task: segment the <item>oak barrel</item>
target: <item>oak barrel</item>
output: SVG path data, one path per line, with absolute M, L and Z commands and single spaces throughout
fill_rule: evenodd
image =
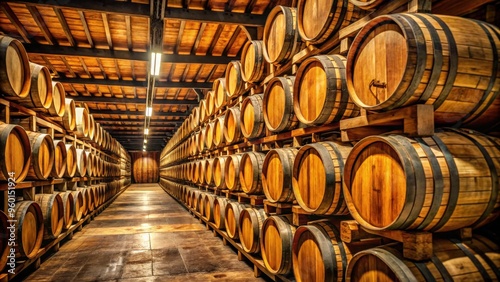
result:
M 82 195 L 83 203 L 81 210 L 82 210 L 82 216 L 85 216 L 90 212 L 89 207 L 90 197 L 91 197 L 89 192 L 87 189 L 78 187 L 76 189 L 77 193 L 78 191 Z
M 196 136 L 197 138 L 196 142 L 198 147 L 198 151 L 201 152 L 203 152 L 205 149 L 205 143 L 206 131 L 206 127 L 202 127 Z
M 348 214 L 348 209 L 344 200 L 342 188 L 345 158 L 346 160 L 352 147 L 349 143 L 331 142 L 319 142 L 305 145 L 298 151 L 293 164 L 293 176 L 292 181 L 293 191 L 298 204 L 307 212 L 315 214 L 340 215 Z
M 50 175 L 54 178 L 61 178 L 65 175 L 67 167 L 67 151 L 65 143 L 61 140 L 53 140 L 54 150 L 54 162 Z
M 200 124 L 201 124 L 205 123 L 208 117 L 207 114 L 207 103 L 205 99 L 201 99 L 199 102 L 199 108 L 200 114 L 199 112 L 200 120 Z
M 10 230 L 6 227 L 10 226 L 10 223 L 8 223 L 9 218 L 8 217 L 3 211 L 0 211 L 0 265 L 0 269 L 4 269 L 8 260 L 10 259 L 6 256 L 8 256 L 10 252 L 10 248 L 8 245 L 10 234 Z
M 245 138 L 257 138 L 263 136 L 265 132 L 265 126 L 263 110 L 263 94 L 257 94 L 255 95 L 249 96 L 244 99 L 241 106 L 240 121 L 240 126 L 241 132 Z
M 216 187 L 216 188 L 221 189 L 225 189 L 226 187 L 225 174 L 225 165 L 228 160 L 228 156 L 219 156 L 214 159 L 213 168 L 213 180 Z
M 243 80 L 250 83 L 254 83 L 259 82 L 265 78 L 265 65 L 263 41 L 261 40 L 251 40 L 246 43 L 243 48 L 241 59 L 242 72 L 242 76 Z
M 442 131 L 437 131 L 434 136 L 412 139 L 397 135 L 365 137 L 354 146 L 345 163 L 344 174 L 344 196 L 351 214 L 364 227 L 377 230 L 389 229 L 422 230 L 436 232 L 448 231 L 466 227 L 477 227 L 495 219 L 500 212 L 496 207 L 500 204 L 498 176 L 500 172 L 500 139 L 471 131 L 447 129 Z
M 73 220 L 74 223 L 79 222 L 84 214 L 85 214 L 85 203 L 83 194 L 79 191 L 68 191 L 72 194 L 73 198 L 74 213 Z
M 62 231 L 64 224 L 64 207 L 62 199 L 59 194 L 35 194 L 35 201 L 40 205 L 42 212 L 44 220 L 44 239 L 55 239 Z
M 54 164 L 54 151 L 55 151 L 52 137 L 50 135 L 46 134 L 28 131 L 27 133 L 30 141 L 31 147 L 31 158 L 30 167 L 28 172 L 27 179 L 34 179 L 43 180 L 47 179 L 50 175 Z
M 208 222 L 214 222 L 214 205 L 215 199 L 218 197 L 215 195 L 206 193 L 204 199 L 204 215 Z
M 17 97 L 23 98 L 29 95 L 31 81 L 30 78 L 30 68 L 28 55 L 23 45 L 19 40 L 6 36 L 0 35 L 0 92 L 7 95 Z
M 86 157 L 87 163 L 86 161 L 87 167 L 86 172 L 87 170 L 87 176 L 91 177 L 94 176 L 94 169 L 95 161 L 93 152 L 85 151 Z
M 293 239 L 296 228 L 291 223 L 289 218 L 285 216 L 270 216 L 264 221 L 260 238 L 261 253 L 264 264 L 267 270 L 273 274 L 281 274 L 286 275 L 292 271 L 292 247 Z
M 489 130 L 497 119 L 500 111 L 500 72 L 498 72 L 498 51 L 500 47 L 500 29 L 487 23 L 459 17 L 425 14 L 392 14 L 377 17 L 364 26 L 353 41 L 349 54 L 346 68 L 348 89 L 352 99 L 357 105 L 368 110 L 383 111 L 414 104 L 429 104 L 434 106 L 435 111 L 434 115 L 436 126 L 450 125 L 473 127 L 477 129 Z
M 206 107 L 207 115 L 208 117 L 212 117 L 215 113 L 216 112 L 215 103 L 215 95 L 214 91 L 210 90 L 211 91 L 207 91 L 206 98 L 205 97 L 207 106 Z
M 299 0 L 297 6 L 297 14 L 299 34 L 304 41 L 313 44 L 320 44 L 328 40 L 335 40 L 335 37 L 340 30 L 352 23 L 365 16 L 368 12 L 361 9 L 348 2 L 347 0 L 343 1 L 329 0 L 324 1 L 316 0 Z
M 225 117 L 223 116 L 221 116 L 216 119 L 215 118 L 213 133 L 213 142 L 216 147 L 220 147 L 224 145 L 224 123 Z
M 248 208 L 252 207 L 251 206 L 247 204 L 243 204 L 236 202 L 231 202 L 226 205 L 224 219 L 225 217 L 225 227 L 228 237 L 232 239 L 239 239 L 239 223 L 240 215 L 243 209 Z
M 213 210 L 214 218 L 214 223 L 216 227 L 220 230 L 224 230 L 226 229 L 225 222 L 225 214 L 226 206 L 232 202 L 228 199 L 223 197 L 217 197 L 214 201 L 214 206 Z
M 322 281 L 343 281 L 344 276 L 348 263 L 352 257 L 351 246 L 342 242 L 338 228 L 331 223 L 325 221 L 299 226 L 296 231 L 293 240 L 292 254 L 293 254 L 294 275 L 297 282 Z
M 63 220 L 63 229 L 67 230 L 68 229 L 72 226 L 74 220 L 75 212 L 75 205 L 73 196 L 71 192 L 67 191 L 68 192 L 60 192 L 59 195 L 61 196 L 62 200 L 64 213 Z
M 239 174 L 240 172 L 240 163 L 242 155 L 240 154 L 231 154 L 233 155 L 229 155 L 225 162 L 224 167 L 224 174 L 225 188 L 233 192 L 242 190 L 240 188 Z
M 293 97 L 294 110 L 296 115 L 300 122 L 309 125 L 319 125 L 327 123 L 337 122 L 344 118 L 348 118 L 358 116 L 360 112 L 359 108 L 353 103 L 349 96 L 347 89 L 345 68 L 346 58 L 339 55 L 319 55 L 307 59 L 301 63 L 296 73 L 294 86 Z
M 66 144 L 66 169 L 64 175 L 66 177 L 73 177 L 75 174 L 78 166 L 77 163 L 77 152 L 75 146 L 72 144 Z
M 228 145 L 237 143 L 241 140 L 242 136 L 240 128 L 240 110 L 239 106 L 235 106 L 227 109 L 224 120 L 224 131 L 225 143 Z
M 37 202 L 31 201 L 22 201 L 20 202 L 16 202 L 15 209 L 15 220 L 17 220 L 17 228 L 15 229 L 16 241 L 16 257 L 27 258 L 31 259 L 37 255 L 42 243 L 44 234 L 44 217 L 42 213 L 42 210 Z
M 87 157 L 86 153 L 84 149 L 76 149 L 76 169 L 75 176 L 84 177 L 87 175 Z
M 205 169 L 206 169 L 205 167 L 206 163 L 205 160 L 200 160 L 198 163 L 198 179 L 197 184 L 198 184 L 202 185 L 206 183 L 205 180 L 205 174 L 206 176 Z
M 293 86 L 295 79 L 294 75 L 287 77 L 275 77 L 270 80 L 265 90 L 263 100 L 263 108 L 265 124 L 268 129 L 273 132 L 277 132 L 294 129 L 298 124 L 298 120 L 294 112 L 293 101 Z
M 498 242 L 494 242 L 480 235 L 475 235 L 470 242 L 464 242 L 454 239 L 433 238 L 433 256 L 430 260 L 415 262 L 404 258 L 398 250 L 389 245 L 365 250 L 358 253 L 353 256 L 346 270 L 346 281 L 442 281 L 498 281 L 500 277 L 499 270 L 500 266 Z
M 62 83 L 56 81 L 52 81 L 53 92 L 52 93 L 52 103 L 50 107 L 48 109 L 49 114 L 53 116 L 59 117 L 63 117 L 65 112 L 65 105 L 66 93 L 62 84 Z
M 0 180 L 7 180 L 13 177 L 8 174 L 14 172 L 14 181 L 17 183 L 21 182 L 26 178 L 30 166 L 31 156 L 31 149 L 30 140 L 24 128 L 18 125 L 6 124 L 0 122 Z
M 247 152 L 242 155 L 240 162 L 239 169 L 239 182 L 241 186 L 242 191 L 248 194 L 262 194 L 263 192 L 261 177 L 263 166 L 263 164 L 266 154 L 259 152 Z
M 240 61 L 232 61 L 226 66 L 225 77 L 228 98 L 234 98 L 242 95 L 246 92 L 245 89 L 245 83 L 242 77 L 242 69 Z
M 203 192 L 201 192 L 197 195 L 196 202 L 196 211 L 200 213 L 202 217 L 203 216 L 204 216 L 205 207 L 204 206 L 205 194 L 207 193 Z
M 210 150 L 214 149 L 215 145 L 214 142 L 214 138 L 215 122 L 213 121 L 207 123 L 205 132 L 205 136 L 204 140 L 205 140 L 206 149 L 210 151 Z
M 77 137 L 84 138 L 88 136 L 89 132 L 89 122 L 90 122 L 88 109 L 84 107 L 77 107 L 75 108 L 76 118 L 76 129 L 75 133 Z
M 268 16 L 264 27 L 263 36 L 264 58 L 269 63 L 277 65 L 284 64 L 290 60 L 300 49 L 302 42 L 297 27 L 297 9 L 292 7 L 277 5 L 270 12 Z
M 87 187 L 79 187 L 78 186 L 77 191 L 79 191 L 84 195 L 86 208 L 86 215 L 91 213 L 94 209 L 94 203 L 95 199 L 94 198 L 94 194 L 92 190 Z
M 64 115 L 62 119 L 62 123 L 64 127 L 67 131 L 74 131 L 76 128 L 76 108 L 75 103 L 73 99 L 66 98 L 65 101 L 65 110 Z
M 88 138 L 93 141 L 95 141 L 95 121 L 92 114 L 89 114 L 89 127 Z
M 267 153 L 262 166 L 262 182 L 264 193 L 270 202 L 291 202 L 295 199 L 292 184 L 292 175 L 294 160 L 298 150 L 297 148 L 280 148 L 271 150 Z
M 52 95 L 53 91 L 52 84 L 52 80 L 50 74 L 50 72 L 47 67 L 30 62 L 29 65 L 30 66 L 31 78 L 29 95 L 27 97 L 19 99 L 17 102 L 22 105 L 29 108 L 41 109 L 42 111 L 46 111 L 52 103 Z
M 227 91 L 225 78 L 218 78 L 214 80 L 213 85 L 213 89 L 215 97 L 215 107 L 216 111 L 222 109 L 223 106 L 225 106 L 228 98 L 227 95 Z
M 375 8 L 385 1 L 386 0 L 350 0 L 348 1 L 357 7 L 358 7 L 364 10 L 370 10 Z
M 205 159 L 205 183 L 208 185 L 212 185 L 214 184 L 213 173 L 213 169 L 214 159 L 212 158 L 210 159 Z
M 248 253 L 258 253 L 260 250 L 260 235 L 263 223 L 267 217 L 264 209 L 250 208 L 245 208 L 240 212 L 239 223 L 239 238 L 243 249 Z

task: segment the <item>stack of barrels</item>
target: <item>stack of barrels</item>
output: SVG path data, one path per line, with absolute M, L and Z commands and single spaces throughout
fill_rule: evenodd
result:
M 60 236 L 87 215 L 117 194 L 121 188 L 130 183 L 130 157 L 119 143 L 94 120 L 85 104 L 76 105 L 74 100 L 66 98 L 66 93 L 62 83 L 52 80 L 47 67 L 29 62 L 27 54 L 21 42 L 6 36 L 0 36 L 0 66 L 0 91 L 11 103 L 20 105 L 28 110 L 17 107 L 28 115 L 36 112 L 46 117 L 58 117 L 51 120 L 56 131 L 60 131 L 56 140 L 52 134 L 42 133 L 37 126 L 46 127 L 51 125 L 32 125 L 22 119 L 10 118 L 10 124 L 0 122 L 0 182 L 12 184 L 30 181 L 32 185 L 44 185 L 52 180 L 65 179 L 56 183 L 53 190 L 46 187 L 35 187 L 35 191 L 44 192 L 34 194 L 33 198 L 25 197 L 13 197 L 14 201 L 9 197 L 8 206 L 1 205 L 3 212 L 8 210 L 7 214 L 21 224 L 15 231 L 16 244 L 15 249 L 17 258 L 31 259 L 37 256 L 41 247 Z M 4 237 L 1 241 L 1 250 L 0 269 L 5 268 L 6 241 Z M 1 228 L 6 228 L 6 214 L 0 211 Z M 86 177 L 87 181 L 76 182 L 72 177 Z M 11 233 L 2 229 L 3 234 Z M 15 193 L 26 195 L 31 193 Z
M 500 132 L 500 73 L 498 69 L 500 40 L 498 27 L 482 22 L 464 18 L 429 14 L 397 14 L 381 15 L 368 22 L 353 40 L 346 56 L 329 52 L 305 58 L 296 55 L 305 45 L 334 44 L 338 31 L 368 14 L 385 1 L 322 1 L 320 10 L 316 0 L 299 0 L 296 8 L 277 6 L 270 13 L 263 32 L 263 40 L 248 41 L 243 48 L 241 60 L 229 63 L 224 78 L 216 78 L 212 88 L 161 152 L 160 185 L 226 234 L 231 239 L 239 241 L 245 252 L 260 255 L 268 272 L 287 276 L 293 272 L 296 281 L 358 281 L 393 280 L 410 281 L 463 279 L 474 280 L 499 280 L 499 242 L 475 234 L 471 242 L 459 242 L 446 232 L 483 226 L 498 219 L 500 202 L 500 139 L 492 136 Z M 376 117 L 378 113 L 404 108 L 418 104 L 433 105 L 435 134 L 430 136 L 409 137 L 398 133 L 374 135 L 347 143 L 340 141 L 334 133 L 298 145 L 290 139 L 263 151 L 259 145 L 273 134 L 294 136 L 295 129 L 308 127 L 327 128 L 343 120 L 365 115 Z M 339 219 L 347 216 L 366 229 L 376 231 L 432 232 L 434 256 L 431 260 L 416 262 L 404 258 L 398 244 L 383 245 L 381 240 L 352 244 L 341 241 Z M 291 215 L 268 214 L 259 206 L 250 206 L 222 196 L 219 190 L 266 198 L 270 205 L 298 205 L 304 213 L 329 220 L 298 226 L 293 225 Z M 292 65 L 286 75 L 271 76 L 269 68 L 278 73 Z

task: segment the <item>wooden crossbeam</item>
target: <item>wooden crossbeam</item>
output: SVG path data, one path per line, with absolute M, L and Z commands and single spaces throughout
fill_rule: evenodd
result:
M 98 1 L 66 0 L 25 0 L 15 1 L 11 0 L 7 2 L 23 3 L 29 5 L 34 5 L 73 9 L 77 10 L 98 12 L 112 14 L 119 14 L 140 17 L 150 17 L 150 5 L 130 2 L 121 2 Z M 214 23 L 231 24 L 250 26 L 264 26 L 267 18 L 267 14 L 260 15 L 244 13 L 224 12 L 205 10 L 198 10 L 168 7 L 165 11 L 165 18 L 183 20 Z
M 90 113 L 93 115 L 103 114 L 106 115 L 113 115 L 132 116 L 144 116 L 146 112 L 142 111 L 134 111 L 104 110 L 92 110 L 91 108 Z M 178 117 L 176 116 L 185 117 L 189 115 L 189 113 L 187 112 L 154 112 L 152 117 L 157 116 L 163 116 Z
M 35 44 L 23 44 L 28 53 L 43 55 L 75 56 L 80 57 L 89 57 L 98 58 L 115 59 L 141 61 L 150 61 L 150 54 L 147 52 L 138 52 L 90 48 L 81 47 L 77 48 L 65 46 L 59 46 Z M 162 61 L 168 63 L 199 64 L 226 64 L 233 60 L 239 60 L 239 57 L 215 56 L 206 55 L 208 56 L 166 54 L 162 54 Z
M 75 84 L 86 84 L 101 85 L 112 86 L 135 87 L 147 87 L 147 81 L 118 80 L 106 79 L 97 79 L 77 78 L 59 77 L 61 78 L 53 79 L 62 83 Z M 159 81 L 155 83 L 155 88 L 192 88 L 207 89 L 211 89 L 214 83 L 192 82 L 165 82 Z
M 145 104 L 145 99 L 137 98 L 129 98 L 107 97 L 85 96 L 77 96 L 72 98 L 77 102 L 81 102 L 104 103 L 108 103 L 129 104 Z M 152 101 L 156 105 L 198 105 L 199 103 L 195 100 L 172 100 L 160 99 L 156 99 Z

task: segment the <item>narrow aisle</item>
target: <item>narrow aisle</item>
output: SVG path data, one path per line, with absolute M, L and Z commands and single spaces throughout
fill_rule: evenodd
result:
M 130 187 L 88 225 L 80 232 L 75 233 L 74 237 L 61 246 L 60 251 L 45 261 L 38 270 L 27 277 L 26 281 L 185 281 L 264 281 L 253 277 L 253 268 L 238 260 L 236 253 L 227 246 L 223 246 L 221 240 L 210 231 L 156 184 L 135 184 Z

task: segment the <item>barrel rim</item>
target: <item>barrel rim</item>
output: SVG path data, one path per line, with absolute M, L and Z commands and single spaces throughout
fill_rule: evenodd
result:
M 293 87 L 295 80 L 295 76 L 284 76 L 280 77 L 273 77 L 268 83 L 266 88 L 264 92 L 262 109 L 266 126 L 270 131 L 274 132 L 278 132 L 282 131 L 286 129 L 290 126 L 293 128 L 292 124 L 297 120 L 293 107 Z M 270 90 L 275 83 L 280 83 L 282 86 L 286 86 L 287 83 L 289 87 L 282 87 L 284 94 L 284 115 L 282 119 L 277 126 L 273 126 L 270 122 L 267 114 L 268 112 L 268 105 L 270 93 Z M 288 120 L 286 117 L 287 110 L 289 111 L 289 115 Z
M 22 43 L 18 40 L 8 36 L 2 35 L 0 38 L 0 46 L 4 44 L 7 45 L 6 48 L 0 48 L 1 56 L 5 58 L 9 46 L 10 47 L 16 49 L 16 51 L 21 58 L 20 58 L 23 64 L 23 73 L 24 81 L 23 86 L 20 93 L 16 93 L 11 84 L 9 80 L 6 80 L 9 82 L 7 94 L 12 96 L 16 96 L 20 98 L 25 98 L 29 96 L 30 92 L 31 85 L 29 59 L 28 54 Z M 6 68 L 6 64 L 0 64 L 1 68 L 5 73 L 7 72 Z
M 5 148 L 7 144 L 6 141 L 11 132 L 15 131 L 17 135 L 21 140 L 22 145 L 23 143 L 24 159 L 24 166 L 19 176 L 15 176 L 14 183 L 20 183 L 26 178 L 29 171 L 30 166 L 32 157 L 31 158 L 32 153 L 31 144 L 28 134 L 24 129 L 24 128 L 18 125 L 1 123 L 0 121 L 0 127 L 5 127 L 0 133 L 0 148 Z M 2 174 L 6 176 L 10 174 L 5 165 L 0 165 L 0 169 L 2 170 Z M 0 158 L 5 160 L 5 150 L 0 150 Z

